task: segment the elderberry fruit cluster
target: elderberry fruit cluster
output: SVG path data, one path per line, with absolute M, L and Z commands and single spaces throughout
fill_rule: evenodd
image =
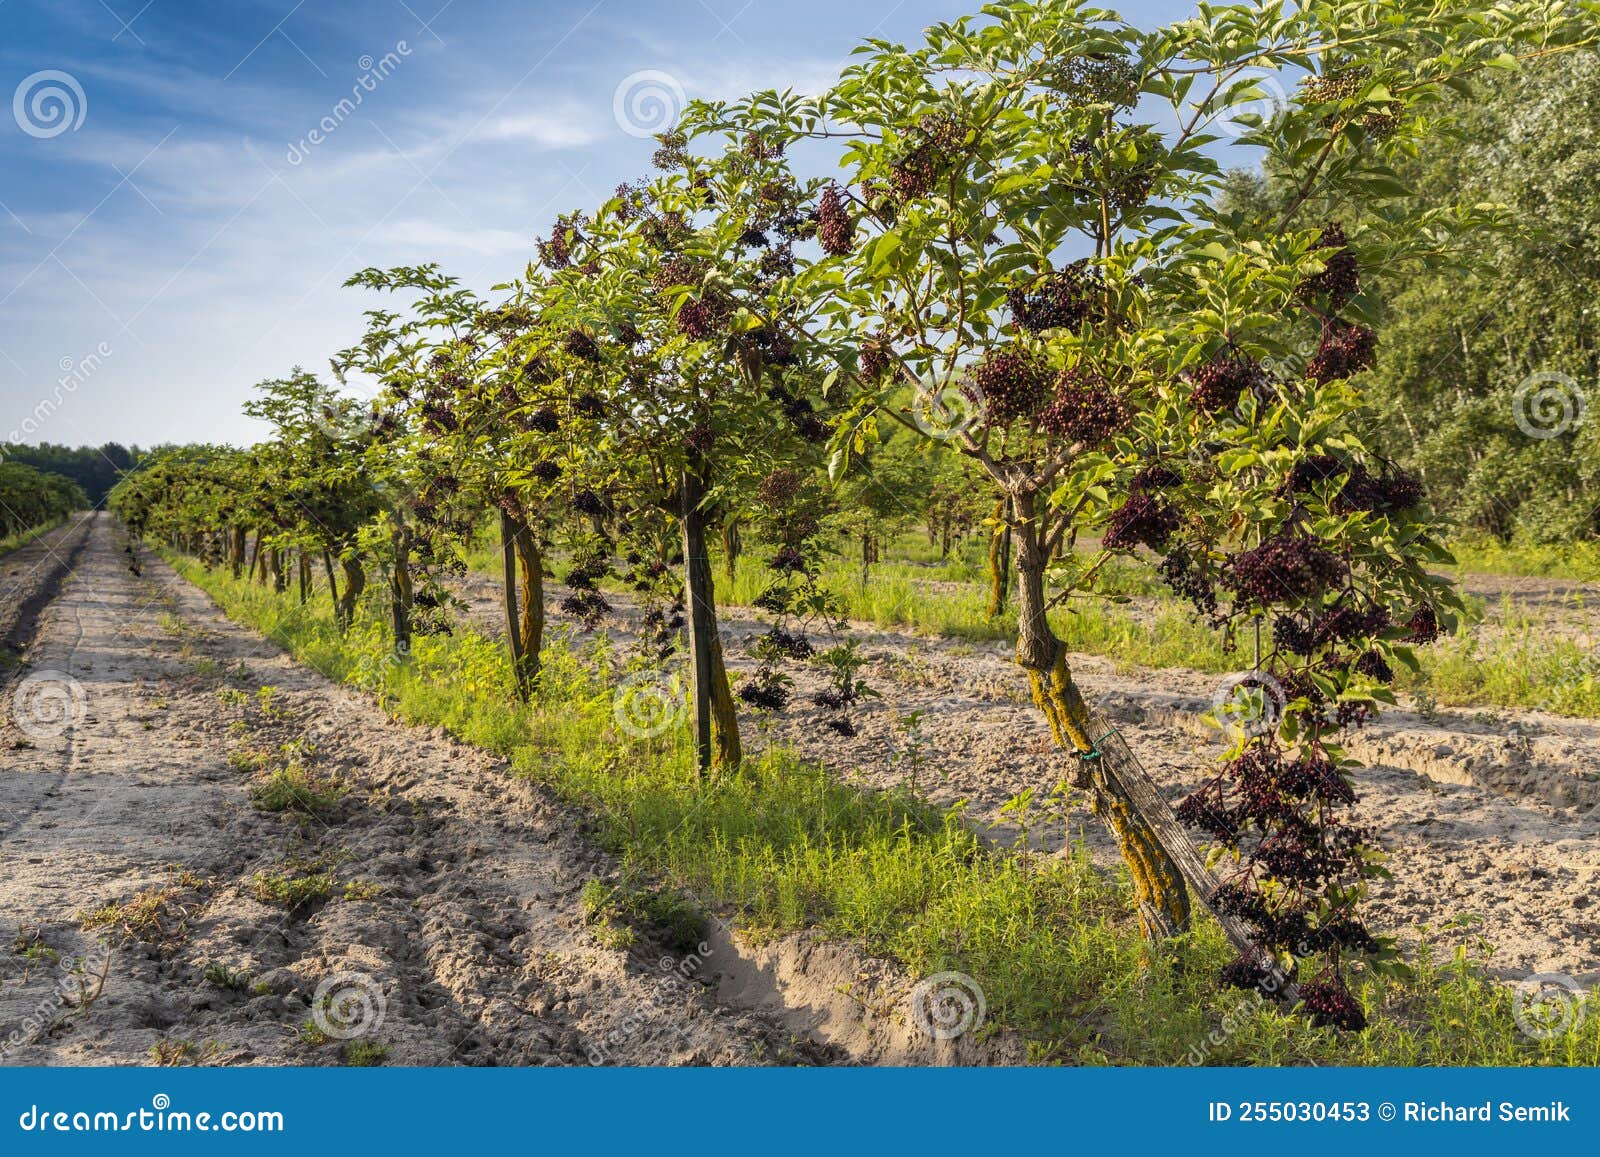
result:
M 1056 378 L 1054 396 L 1039 414 L 1038 425 L 1043 430 L 1071 441 L 1094 445 L 1102 444 L 1124 427 L 1130 416 L 1128 405 L 1101 375 L 1078 368 L 1063 370 Z

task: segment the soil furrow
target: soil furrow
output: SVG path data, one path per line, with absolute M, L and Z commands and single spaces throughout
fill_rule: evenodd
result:
M 293 663 L 279 648 L 227 620 L 208 599 L 152 556 L 142 559 L 143 577 L 131 573 L 120 532 L 103 515 L 94 519 L 72 580 L 41 615 L 30 657 L 33 668 L 60 670 L 82 692 L 68 726 L 6 724 L 0 803 L 19 817 L 0 848 L 0 1060 L 21 1064 L 137 1063 L 157 1059 L 250 1064 L 399 1063 L 409 1064 L 758 1063 L 829 1060 L 812 1046 L 795 1047 L 773 1020 L 719 1009 L 691 970 L 603 947 L 586 926 L 579 895 L 588 879 L 613 877 L 616 867 L 581 834 L 581 818 L 480 751 L 388 719 L 370 700 Z M 292 761 L 343 793 L 307 813 L 262 811 L 251 794 Z

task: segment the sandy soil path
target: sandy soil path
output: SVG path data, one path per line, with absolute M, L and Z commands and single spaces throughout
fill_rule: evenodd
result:
M 209 600 L 151 555 L 133 575 L 121 534 L 103 514 L 94 520 L 72 577 L 44 611 L 0 722 L 0 1060 L 14 1064 L 149 1063 L 154 1048 L 169 1061 L 274 1064 L 340 1063 L 350 1041 L 387 1047 L 387 1064 L 764 1063 L 828 1058 L 812 1050 L 800 1057 L 768 1020 L 722 1011 L 707 1000 L 694 961 L 602 949 L 584 926 L 578 899 L 583 883 L 614 868 L 581 834 L 581 819 L 482 754 L 437 733 L 394 724 L 366 699 L 292 663 L 277 647 L 226 620 Z M 350 788 L 332 815 L 303 822 L 252 808 L 249 791 L 258 758 L 282 766 L 284 745 Z M 325 875 L 329 893 L 291 908 L 260 897 L 256 876 L 292 880 Z M 82 913 L 105 912 L 104 927 L 86 931 Z
M 1600 723 L 1531 712 L 1497 714 L 1443 709 L 1425 716 L 1394 709 L 1358 734 L 1348 748 L 1369 766 L 1357 774 L 1357 818 L 1376 828 L 1395 879 L 1376 883 L 1370 913 L 1376 927 L 1412 943 L 1426 931 L 1440 944 L 1493 944 L 1492 966 L 1510 975 L 1555 971 L 1590 982 L 1600 979 Z M 1080 840 L 1106 865 L 1116 863 L 1115 849 L 1083 805 L 1051 815 L 1042 806 L 1066 772 L 1006 645 L 935 639 L 858 623 L 852 627 L 871 662 L 863 674 L 883 697 L 851 712 L 857 735 L 842 738 L 823 725 L 833 714 L 811 705 L 824 680 L 814 668 L 790 667 L 797 694 L 783 714 L 746 724 L 752 739 L 785 742 L 850 779 L 883 789 L 916 776 L 919 788 L 947 806 L 964 801 L 971 821 L 1003 844 L 1023 838 L 1016 824 L 1000 816 L 1006 802 L 1031 787 L 1039 803 L 1027 836 L 1031 844 L 1054 852 Z M 1221 677 L 1183 670 L 1121 672 L 1108 660 L 1078 655 L 1073 664 L 1087 695 L 1113 722 L 1174 802 L 1205 780 L 1220 748 L 1201 716 L 1210 709 Z M 733 672 L 753 670 L 749 643 L 765 629 L 758 613 L 726 607 L 724 638 Z M 498 588 L 491 579 L 473 574 L 464 583 L 469 618 L 478 630 L 499 632 Z M 637 614 L 625 598 L 615 597 L 616 611 L 601 628 L 626 643 Z M 565 592 L 550 588 L 552 624 L 581 633 L 553 607 Z M 915 743 L 903 720 L 922 712 Z M 1444 927 L 1462 916 L 1472 920 L 1466 927 Z

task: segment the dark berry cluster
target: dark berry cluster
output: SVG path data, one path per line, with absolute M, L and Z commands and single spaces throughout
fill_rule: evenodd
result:
M 1363 653 L 1356 661 L 1355 668 L 1359 673 L 1378 683 L 1387 685 L 1394 680 L 1394 672 L 1380 650 L 1372 648 Z
M 956 158 L 967 137 L 968 129 L 957 117 L 947 111 L 923 115 L 911 136 L 914 142 L 906 154 L 891 166 L 890 182 L 896 196 L 904 202 L 928 195 Z
M 1130 549 L 1139 544 L 1156 551 L 1164 550 L 1171 536 L 1181 526 L 1181 517 L 1170 506 L 1149 493 L 1134 492 L 1127 501 L 1110 516 L 1102 544 L 1108 549 Z
M 1267 384 L 1267 377 L 1259 362 L 1236 354 L 1223 352 L 1218 354 L 1205 364 L 1192 371 L 1189 376 L 1191 388 L 1190 399 L 1196 408 L 1209 413 L 1217 413 L 1235 406 L 1245 391 L 1263 392 Z
M 1333 321 L 1324 325 L 1321 340 L 1316 353 L 1307 367 L 1307 376 L 1322 384 L 1347 378 L 1371 366 L 1375 362 L 1377 338 L 1370 328 L 1358 324 Z
M 530 432 L 551 433 L 558 431 L 561 424 L 560 417 L 554 409 L 547 407 L 539 407 L 527 413 L 523 419 L 524 428 Z
M 1180 474 L 1164 464 L 1154 463 L 1140 469 L 1129 482 L 1129 490 L 1130 494 L 1148 494 L 1172 489 L 1181 486 L 1184 480 Z
M 1407 639 L 1412 642 L 1425 645 L 1437 640 L 1441 632 L 1441 628 L 1436 611 L 1431 605 L 1422 605 L 1411 615 L 1406 624 Z
M 985 401 L 987 415 L 991 421 L 1001 424 L 1036 413 L 1049 397 L 1050 371 L 1042 357 L 1026 346 L 1012 345 L 991 350 L 968 371 L 968 382 L 978 390 Z
M 1079 260 L 1059 271 L 1048 273 L 1025 285 L 1011 288 L 1006 293 L 1007 308 L 1016 324 L 1026 332 L 1039 333 L 1054 329 L 1076 330 L 1105 317 L 1106 290 L 1100 268 Z
M 692 341 L 708 340 L 720 330 L 731 312 L 725 303 L 709 295 L 699 298 L 688 298 L 682 302 L 675 316 L 675 322 L 678 330 L 683 336 Z
M 608 505 L 603 497 L 594 491 L 586 489 L 577 492 L 571 500 L 572 508 L 578 513 L 591 517 L 599 518 L 607 516 L 610 512 Z
M 741 700 L 757 710 L 776 712 L 784 709 L 792 696 L 791 681 L 773 667 L 763 665 L 751 677 L 740 682 L 737 694 Z
M 1176 594 L 1189 600 L 1199 614 L 1208 619 L 1215 619 L 1218 614 L 1218 603 L 1215 586 L 1204 560 L 1182 546 L 1175 546 L 1168 550 L 1157 567 L 1158 576 Z
M 605 402 L 599 395 L 592 392 L 583 392 L 574 397 L 571 403 L 572 412 L 577 416 L 594 419 L 604 417 L 606 410 Z
M 595 341 L 595 335 L 586 330 L 571 330 L 562 341 L 562 348 L 582 362 L 589 362 L 592 366 L 600 360 L 600 342 Z
M 817 238 L 824 252 L 832 256 L 841 256 L 850 253 L 854 244 L 855 226 L 836 185 L 830 185 L 823 193 L 817 211 Z
M 874 339 L 867 342 L 860 348 L 858 363 L 861 376 L 870 381 L 880 380 L 889 372 L 891 361 L 886 344 L 880 340 Z
M 1334 507 L 1338 513 L 1392 513 L 1414 508 L 1423 500 L 1422 482 L 1413 475 L 1399 471 L 1376 477 L 1363 466 L 1356 464 L 1349 468 L 1347 480 L 1337 496 Z
M 1233 556 L 1227 567 L 1226 582 L 1242 598 L 1262 605 L 1285 601 L 1298 601 L 1319 595 L 1342 582 L 1346 573 L 1345 564 L 1336 556 L 1314 541 L 1290 532 L 1283 532 L 1265 541 L 1256 547 Z
M 1359 288 L 1359 262 L 1349 246 L 1345 232 L 1339 222 L 1331 222 L 1322 229 L 1316 244 L 1317 250 L 1330 251 L 1324 258 L 1324 270 L 1309 278 L 1301 288 L 1301 296 L 1325 303 L 1329 311 L 1338 312 L 1355 296 Z
M 702 456 L 708 456 L 712 451 L 716 442 L 716 433 L 713 427 L 702 422 L 693 427 L 684 437 L 685 446 L 693 453 Z
M 533 465 L 530 469 L 530 473 L 536 478 L 545 482 L 553 482 L 561 476 L 562 468 L 557 462 L 549 460 L 541 460 Z
M 1124 427 L 1130 417 L 1128 404 L 1101 375 L 1078 368 L 1065 370 L 1056 377 L 1054 397 L 1039 415 L 1038 424 L 1042 430 L 1073 441 L 1093 445 L 1102 444 Z
M 1335 975 L 1326 980 L 1314 981 L 1301 986 L 1300 993 L 1303 1005 L 1316 1025 L 1355 1032 L 1363 1030 L 1368 1025 L 1363 1009 L 1342 981 Z
M 574 592 L 563 599 L 559 605 L 562 612 L 580 621 L 586 629 L 592 630 L 611 611 L 611 606 L 600 592 L 591 590 Z

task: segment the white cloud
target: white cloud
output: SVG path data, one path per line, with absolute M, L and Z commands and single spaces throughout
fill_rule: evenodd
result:
M 601 138 L 591 116 L 586 111 L 569 107 L 556 111 L 539 111 L 498 116 L 486 121 L 471 133 L 472 138 L 494 141 L 516 141 L 529 142 L 542 149 L 571 149 L 589 145 Z

